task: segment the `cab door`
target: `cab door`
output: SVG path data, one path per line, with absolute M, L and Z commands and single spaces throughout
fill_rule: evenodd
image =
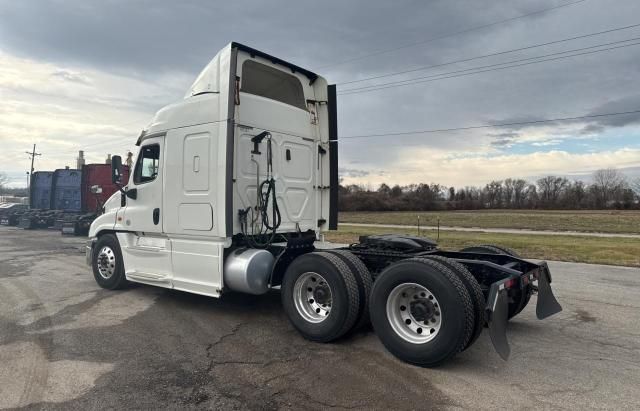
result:
M 160 209 L 162 205 L 162 174 L 160 166 L 162 159 L 164 137 L 155 137 L 144 141 L 140 149 L 131 180 L 127 190 L 135 192 L 135 196 L 127 196 L 127 202 L 124 214 L 124 224 L 127 229 L 149 233 L 162 233 L 162 214 Z
M 123 228 L 128 231 L 118 233 L 118 237 L 122 251 L 127 278 L 134 281 L 169 287 L 171 286 L 171 243 L 168 237 L 164 234 L 162 205 L 164 176 L 164 136 L 143 140 L 127 190 L 128 193 L 123 215 Z

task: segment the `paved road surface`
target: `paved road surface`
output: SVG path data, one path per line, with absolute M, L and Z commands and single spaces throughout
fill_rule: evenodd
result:
M 537 235 L 577 236 L 615 238 L 635 238 L 640 239 L 640 234 L 608 233 L 589 232 L 567 231 L 552 231 L 520 229 L 490 228 L 468 227 L 440 226 L 439 229 L 445 231 L 478 232 L 512 234 Z M 418 229 L 418 226 L 408 225 L 384 224 L 362 223 L 346 223 L 340 222 L 339 226 L 365 227 L 380 228 L 407 229 Z M 438 226 L 420 226 L 420 229 L 429 230 L 437 230 Z
M 504 363 L 493 351 L 486 331 L 474 346 L 439 369 L 423 369 L 404 364 L 387 353 L 372 332 L 363 332 L 334 344 L 315 344 L 300 338 L 282 313 L 277 292 L 261 297 L 229 295 L 220 300 L 140 285 L 114 293 L 97 287 L 78 250 L 83 239 L 62 237 L 56 232 L 20 230 L 0 227 L 0 408 L 17 407 L 36 409 L 159 408 L 285 409 L 370 408 L 417 409 L 568 408 L 640 409 L 640 269 L 552 262 L 555 291 L 566 310 L 544 322 L 535 319 L 532 305 L 509 325 L 513 359 Z

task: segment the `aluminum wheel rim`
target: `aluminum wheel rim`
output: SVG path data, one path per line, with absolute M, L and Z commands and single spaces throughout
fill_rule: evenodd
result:
M 325 278 L 317 273 L 313 272 L 305 272 L 295 282 L 293 291 L 294 303 L 299 314 L 307 321 L 313 323 L 319 323 L 325 320 L 329 315 L 331 311 L 332 301 L 332 291 Z
M 389 322 L 395 333 L 404 340 L 413 344 L 424 344 L 434 339 L 439 333 L 442 323 L 442 314 L 440 305 L 432 292 L 422 285 L 414 283 L 404 283 L 395 287 L 388 296 L 386 306 L 386 311 Z
M 97 265 L 98 271 L 101 277 L 105 279 L 111 278 L 115 271 L 116 263 L 115 253 L 113 251 L 109 246 L 103 246 L 100 250 L 97 257 Z

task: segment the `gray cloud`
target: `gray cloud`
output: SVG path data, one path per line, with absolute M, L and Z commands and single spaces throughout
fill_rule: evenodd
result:
M 512 146 L 517 140 L 520 134 L 515 132 L 505 132 L 503 133 L 491 133 L 487 135 L 491 140 L 490 144 L 492 147 L 503 148 Z
M 365 177 L 371 174 L 369 172 L 365 170 L 364 170 L 340 167 L 338 170 L 339 176 L 343 178 L 346 177 Z
M 132 95 L 129 101 L 109 101 L 105 103 L 152 112 L 166 102 L 180 98 L 189 80 L 180 80 L 181 84 L 167 84 L 162 75 L 176 74 L 173 79 L 193 78 L 221 47 L 232 40 L 242 42 L 312 69 L 378 50 L 413 43 L 559 4 L 561 0 L 505 0 L 485 2 L 474 0 L 451 0 L 386 2 L 328 0 L 319 4 L 278 0 L 270 2 L 243 0 L 222 3 L 203 0 L 139 0 L 116 0 L 96 2 L 44 0 L 36 2 L 23 1 L 0 2 L 0 49 L 11 54 L 57 65 L 96 69 L 167 85 L 167 96 Z M 600 54 L 482 74 L 339 97 L 339 134 L 347 135 L 453 127 L 573 116 L 599 112 L 640 108 L 640 94 L 636 89 L 640 45 Z M 315 70 L 333 83 L 485 54 L 637 23 L 640 1 L 619 0 L 613 8 L 601 1 L 591 0 L 578 5 L 393 52 Z M 522 127 L 513 126 L 490 130 L 354 140 L 340 144 L 340 158 L 347 170 L 387 170 L 390 163 L 400 161 L 402 147 L 419 146 L 438 151 L 457 153 L 497 149 L 507 151 L 520 137 Z M 640 36 L 640 28 L 599 37 L 414 74 L 426 75 L 532 56 Z M 603 133 L 611 127 L 634 126 L 640 123 L 640 116 L 623 116 L 580 122 L 583 134 Z M 82 83 L 81 73 L 62 68 L 57 79 Z
M 59 69 L 51 74 L 52 77 L 60 79 L 74 83 L 85 84 L 91 84 L 91 80 L 86 76 L 79 73 L 75 73 L 68 70 Z
M 614 99 L 603 104 L 592 111 L 591 114 L 622 112 L 636 111 L 640 109 L 640 94 L 633 95 L 618 99 Z M 603 127 L 622 127 L 630 125 L 640 124 L 640 113 L 622 115 L 598 118 L 591 123 Z

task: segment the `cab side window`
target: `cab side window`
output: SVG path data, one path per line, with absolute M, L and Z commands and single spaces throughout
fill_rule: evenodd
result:
M 137 160 L 134 172 L 134 183 L 139 184 L 146 183 L 154 180 L 158 174 L 159 166 L 160 148 L 158 144 L 152 144 L 142 147 Z

